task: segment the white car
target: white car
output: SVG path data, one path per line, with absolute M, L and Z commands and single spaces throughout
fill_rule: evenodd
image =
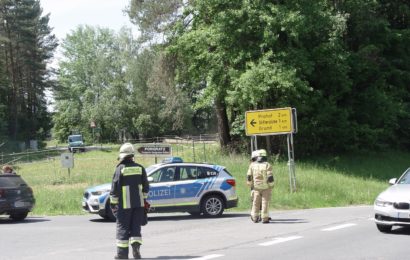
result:
M 399 179 L 395 178 L 389 180 L 389 184 L 392 185 L 380 194 L 379 194 L 374 203 L 375 219 L 376 224 L 379 231 L 384 232 L 390 232 L 393 226 L 410 226 L 410 168 L 408 168 L 402 175 Z
M 238 197 L 236 193 L 235 179 L 228 171 L 225 167 L 212 164 L 190 163 L 185 163 L 178 157 L 173 157 L 169 160 L 146 168 L 150 189 L 148 196 L 148 201 L 151 205 L 150 212 L 187 212 L 193 215 L 203 215 L 209 217 L 217 217 L 222 215 L 224 209 L 236 207 L 238 203 Z M 90 213 L 96 213 L 104 218 L 114 220 L 115 216 L 113 215 L 109 206 L 109 195 L 111 183 L 91 187 L 85 190 L 82 205 L 84 210 Z

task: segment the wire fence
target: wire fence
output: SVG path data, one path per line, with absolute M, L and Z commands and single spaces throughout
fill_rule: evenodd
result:
M 207 162 L 208 146 L 217 144 L 218 137 L 217 133 L 212 135 L 186 136 L 181 137 L 179 136 L 166 136 L 151 138 L 147 138 L 135 140 L 129 139 L 125 141 L 138 145 L 168 145 L 173 148 L 168 156 L 181 156 L 189 152 L 192 156 L 191 160 Z M 0 152 L 0 165 L 11 164 L 11 165 L 19 163 L 29 163 L 41 160 L 54 160 L 62 154 L 69 152 L 67 146 L 54 146 L 41 150 L 33 151 L 35 150 L 28 149 L 23 152 L 15 153 L 10 153 Z M 121 143 L 115 144 L 96 144 L 87 146 L 85 151 L 96 150 L 109 150 L 118 149 Z M 156 160 L 164 157 L 164 156 L 152 154 L 154 155 L 144 155 L 145 158 L 150 156 Z M 137 152 L 136 157 L 139 156 Z

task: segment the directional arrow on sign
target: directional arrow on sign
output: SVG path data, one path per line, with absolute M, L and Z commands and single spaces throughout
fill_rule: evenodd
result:
M 254 119 L 252 119 L 250 123 L 252 126 L 253 127 L 254 127 L 256 123 Z

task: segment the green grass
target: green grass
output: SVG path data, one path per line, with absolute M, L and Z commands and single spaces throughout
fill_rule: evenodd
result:
M 290 190 L 288 168 L 285 161 L 277 161 L 273 166 L 276 185 L 273 191 L 271 209 L 293 209 L 372 204 L 377 194 L 388 186 L 387 182 L 389 178 L 398 177 L 409 165 L 410 153 L 398 152 L 385 152 L 384 154 L 370 155 L 347 156 L 323 158 L 300 161 L 296 160 L 296 169 L 297 191 L 291 194 Z M 113 147 L 113 151 L 93 151 L 85 153 L 75 153 L 75 165 L 68 175 L 68 169 L 61 168 L 60 157 L 36 162 L 17 165 L 17 170 L 34 190 L 37 203 L 33 215 L 59 215 L 84 214 L 81 209 L 81 199 L 85 188 L 95 185 L 110 182 L 116 163 L 118 147 Z M 251 202 L 249 189 L 246 185 L 246 174 L 249 163 L 249 157 L 237 154 L 223 155 L 215 145 L 195 146 L 195 160 L 209 162 L 226 166 L 229 171 L 237 180 L 237 193 L 240 199 L 238 207 L 233 211 L 246 211 L 250 209 Z M 174 155 L 183 157 L 185 161 L 193 161 L 193 147 L 179 145 L 178 149 L 173 148 Z M 138 162 L 145 166 L 155 163 L 154 158 L 137 158 Z

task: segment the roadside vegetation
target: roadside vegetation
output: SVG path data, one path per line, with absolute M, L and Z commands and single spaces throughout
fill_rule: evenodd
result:
M 352 155 L 296 161 L 297 192 L 291 194 L 289 187 L 289 175 L 286 159 L 279 159 L 274 162 L 271 156 L 271 161 L 274 165 L 274 170 L 276 185 L 274 189 L 271 210 L 328 207 L 355 205 L 368 205 L 372 204 L 377 194 L 388 186 L 387 182 L 389 178 L 398 177 L 409 165 L 410 153 L 402 152 L 386 152 L 377 154 L 357 155 Z M 32 215 L 69 215 L 86 214 L 82 211 L 81 204 L 82 196 L 85 188 L 91 186 L 110 182 L 117 161 L 118 147 L 113 147 L 108 151 L 92 151 L 84 153 L 75 153 L 74 167 L 69 174 L 67 169 L 61 167 L 60 157 L 31 163 L 16 165 L 18 173 L 27 181 L 34 191 L 37 203 Z M 249 211 L 251 203 L 249 189 L 246 185 L 245 177 L 249 161 L 248 155 L 236 154 L 221 154 L 219 146 L 209 146 L 201 153 L 196 153 L 196 161 L 203 161 L 205 153 L 207 162 L 224 165 L 237 180 L 236 186 L 239 199 L 239 206 L 233 211 Z M 193 161 L 192 152 L 188 146 L 180 150 L 175 156 L 180 156 L 186 161 Z M 146 167 L 156 162 L 154 158 L 138 157 L 137 161 Z

